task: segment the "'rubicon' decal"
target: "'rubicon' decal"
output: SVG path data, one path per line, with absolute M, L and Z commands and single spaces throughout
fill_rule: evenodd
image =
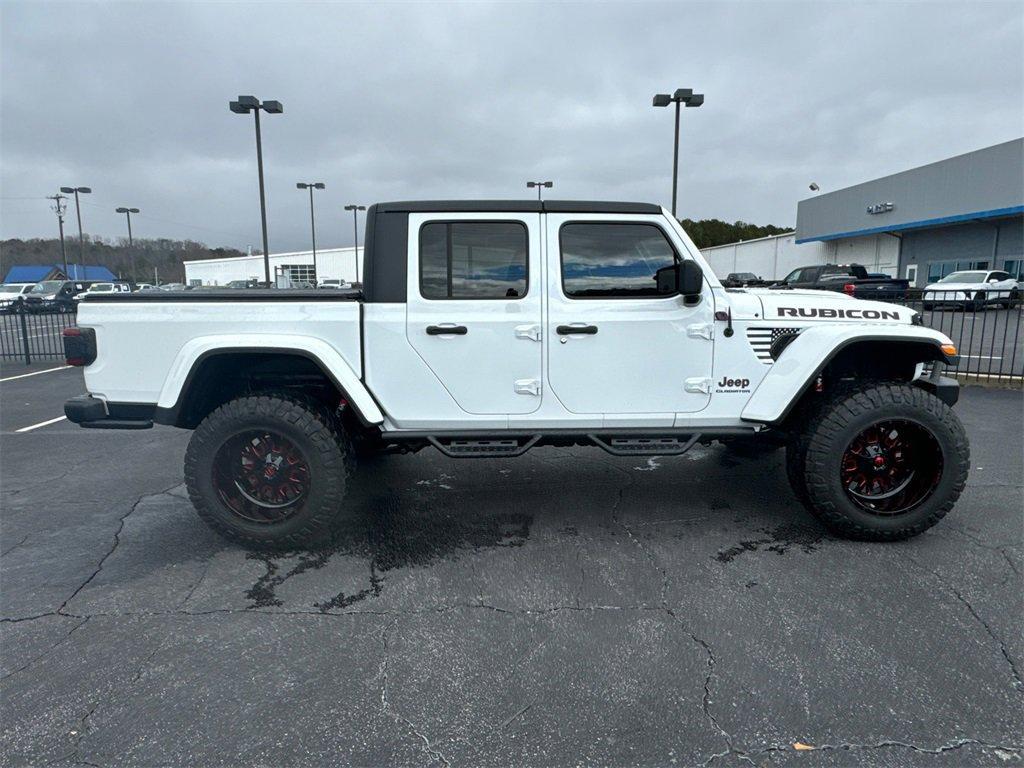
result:
M 779 307 L 777 311 L 779 317 L 795 317 L 829 319 L 843 318 L 850 319 L 873 319 L 900 320 L 899 312 L 885 310 L 863 309 L 802 308 Z

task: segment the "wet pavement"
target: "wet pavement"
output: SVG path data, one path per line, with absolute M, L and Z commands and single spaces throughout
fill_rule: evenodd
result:
M 1022 763 L 1024 712 L 1022 398 L 1020 392 L 966 389 L 958 409 L 973 441 L 970 483 L 955 511 L 928 534 L 894 546 L 834 540 L 802 511 L 786 485 L 781 452 L 760 459 L 736 459 L 717 445 L 664 459 L 615 459 L 594 449 L 540 449 L 514 460 L 448 460 L 433 452 L 381 458 L 362 470 L 351 491 L 351 516 L 336 540 L 322 551 L 256 555 L 223 543 L 197 520 L 180 483 L 187 433 L 163 427 L 139 433 L 83 431 L 62 422 L 22 434 L 14 431 L 82 390 L 80 373 L 68 370 L 2 384 L 0 559 L 0 716 L 4 764 L 185 765 L 847 765 L 1010 765 Z

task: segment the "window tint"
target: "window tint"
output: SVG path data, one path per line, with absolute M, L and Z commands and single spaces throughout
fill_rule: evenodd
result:
M 596 223 L 565 224 L 560 231 L 563 288 L 566 295 L 573 298 L 628 297 L 652 297 L 665 296 L 658 292 L 656 274 L 660 269 L 672 266 L 677 260 L 674 250 L 659 227 L 645 224 Z
M 1011 277 L 1005 272 L 998 271 L 990 273 L 988 279 L 990 280 L 995 279 L 1000 281 L 1009 279 Z
M 528 240 L 526 226 L 519 222 L 429 222 L 420 229 L 420 288 L 422 297 L 430 299 L 515 299 L 526 295 L 527 289 Z
M 796 269 L 787 276 L 783 281 L 785 283 L 791 283 L 799 281 L 802 277 L 803 269 Z

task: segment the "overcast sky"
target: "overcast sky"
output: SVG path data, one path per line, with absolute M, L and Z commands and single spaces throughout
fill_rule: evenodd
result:
M 704 107 L 683 111 L 679 215 L 790 225 L 811 181 L 827 191 L 1024 135 L 1024 12 L 1020 3 L 867 3 L 479 4 L 56 3 L 0 1 L 0 237 L 56 236 L 56 221 L 43 197 L 68 184 L 94 188 L 82 210 L 86 232 L 113 238 L 125 233 L 116 205 L 137 206 L 136 235 L 197 239 L 213 246 L 260 247 L 253 118 L 230 113 L 226 103 L 241 93 L 284 102 L 284 114 L 263 117 L 271 252 L 309 247 L 308 199 L 295 181 L 324 181 L 328 190 L 317 193 L 318 242 L 325 247 L 352 244 L 352 222 L 342 205 L 394 199 L 527 197 L 526 179 L 554 179 L 553 197 L 671 202 L 672 110 L 651 108 L 652 94 L 686 86 L 707 94 Z

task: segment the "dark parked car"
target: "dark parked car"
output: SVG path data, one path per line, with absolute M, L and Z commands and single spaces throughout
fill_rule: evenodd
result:
M 74 296 L 87 290 L 95 281 L 48 280 L 37 283 L 24 297 L 28 311 L 33 312 L 52 312 L 69 313 L 75 311 Z
M 722 282 L 723 286 L 727 288 L 754 286 L 761 286 L 765 285 L 764 279 L 751 272 L 740 272 L 736 273 L 729 273 Z
M 871 277 L 865 268 L 859 264 L 843 265 L 828 264 L 797 268 L 782 280 L 772 285 L 772 289 L 801 289 L 830 290 L 847 294 L 856 298 L 887 301 L 902 301 L 906 299 L 909 286 L 908 280 L 885 277 Z

